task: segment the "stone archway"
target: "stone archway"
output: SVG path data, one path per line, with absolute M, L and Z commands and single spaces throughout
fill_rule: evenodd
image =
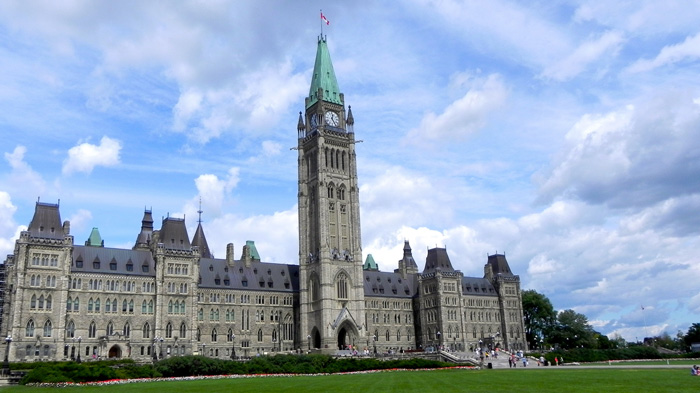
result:
M 347 349 L 348 341 L 348 336 L 346 328 L 344 326 L 339 330 L 337 340 L 338 338 L 338 349 L 341 350 Z
M 321 349 L 321 336 L 319 331 L 317 330 L 319 329 L 314 328 L 313 337 L 313 348 Z
M 338 330 L 337 341 L 337 346 L 339 350 L 349 349 L 351 345 L 354 347 L 357 345 L 356 340 L 359 334 L 356 328 L 348 321 L 344 321 Z
M 109 350 L 108 354 L 108 358 L 112 359 L 113 358 L 121 358 L 122 356 L 122 351 L 119 345 L 113 345 Z

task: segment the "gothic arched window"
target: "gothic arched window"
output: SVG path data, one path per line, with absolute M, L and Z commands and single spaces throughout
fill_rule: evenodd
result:
M 72 321 L 70 321 L 66 328 L 66 333 L 68 338 L 73 338 L 75 335 L 75 323 Z
M 341 273 L 338 277 L 337 282 L 337 295 L 339 299 L 347 299 L 348 295 L 347 284 L 347 277 L 345 273 Z
M 27 323 L 25 331 L 25 336 L 28 337 L 32 337 L 34 336 L 34 332 L 35 326 L 34 321 L 30 319 Z

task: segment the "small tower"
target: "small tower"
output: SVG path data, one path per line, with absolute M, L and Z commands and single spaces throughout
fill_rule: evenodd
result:
M 144 209 L 144 214 L 142 219 L 142 223 L 141 230 L 137 237 L 137 239 L 133 248 L 135 250 L 149 250 L 152 242 L 154 229 L 153 224 L 153 219 L 151 210 Z

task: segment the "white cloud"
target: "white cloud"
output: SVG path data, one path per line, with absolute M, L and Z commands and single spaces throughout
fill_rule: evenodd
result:
M 665 46 L 653 60 L 639 60 L 630 66 L 627 71 L 632 73 L 639 72 L 647 72 L 656 68 L 671 64 L 674 64 L 686 60 L 692 60 L 700 58 L 700 33 L 693 36 L 689 36 L 681 43 Z
M 206 217 L 211 217 L 216 218 L 221 216 L 226 198 L 230 195 L 237 185 L 240 180 L 240 168 L 236 167 L 232 167 L 228 171 L 225 177 L 220 179 L 219 177 L 213 174 L 203 174 L 199 176 L 194 180 L 198 194 L 185 204 L 184 211 L 186 215 L 195 216 L 199 208 L 200 199 L 201 197 L 202 209 L 206 213 Z
M 546 67 L 541 76 L 559 81 L 569 80 L 582 72 L 590 65 L 598 60 L 605 55 L 606 58 L 616 55 L 624 41 L 624 37 L 620 32 L 614 31 L 608 31 L 595 39 L 587 41 L 578 46 L 573 52 L 564 58 Z
M 27 150 L 25 146 L 17 146 L 12 153 L 4 153 L 4 157 L 9 164 L 12 170 L 9 176 L 8 187 L 15 195 L 20 195 L 26 197 L 32 197 L 40 196 L 46 189 L 46 184 L 41 175 L 32 169 L 30 165 L 23 160 Z
M 617 208 L 644 208 L 669 198 L 700 193 L 700 184 L 689 180 L 700 176 L 700 112 L 689 91 L 668 91 L 633 106 L 629 105 L 624 109 L 603 114 L 584 115 L 572 128 L 566 136 L 569 145 L 553 162 L 551 171 L 539 173 L 534 179 L 540 184 L 539 201 L 550 201 L 557 197 L 576 198 L 595 204 L 603 204 Z
M 487 117 L 490 113 L 501 107 L 507 96 L 507 91 L 499 75 L 493 74 L 484 79 L 474 81 L 471 89 L 462 97 L 448 105 L 441 114 L 429 113 L 425 114 L 418 127 L 410 131 L 407 136 L 407 140 L 424 142 L 427 140 L 438 141 L 443 144 L 448 144 L 457 140 L 461 140 L 476 132 L 486 124 Z
M 122 147 L 121 142 L 103 135 L 99 145 L 95 145 L 85 142 L 73 147 L 69 149 L 67 158 L 64 162 L 62 170 L 63 174 L 69 174 L 77 172 L 91 173 L 96 166 L 103 166 L 108 167 L 120 164 L 120 151 Z
M 93 218 L 92 214 L 89 210 L 83 209 L 78 209 L 69 219 L 71 226 L 71 233 L 74 234 L 84 232 L 86 232 Z
M 297 208 L 295 206 L 288 210 L 276 212 L 271 215 L 260 215 L 245 217 L 229 214 L 217 218 L 206 223 L 204 229 L 208 243 L 217 258 L 225 258 L 226 243 L 234 243 L 234 253 L 236 259 L 240 258 L 242 247 L 248 239 L 254 241 L 263 261 L 290 264 L 297 264 L 299 252 L 298 243 L 298 229 Z
M 10 254 L 14 251 L 15 240 L 19 238 L 19 235 L 22 230 L 26 230 L 26 226 L 18 226 L 14 219 L 14 215 L 17 209 L 17 207 L 12 203 L 10 195 L 6 192 L 0 190 L 0 260 L 4 261 L 6 255 Z

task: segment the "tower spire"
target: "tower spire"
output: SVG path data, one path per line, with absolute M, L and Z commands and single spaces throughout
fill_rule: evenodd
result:
M 198 222 L 200 225 L 202 221 L 201 219 L 203 211 L 202 210 L 202 199 L 200 195 L 199 200 L 199 210 L 197 211 L 198 215 Z

